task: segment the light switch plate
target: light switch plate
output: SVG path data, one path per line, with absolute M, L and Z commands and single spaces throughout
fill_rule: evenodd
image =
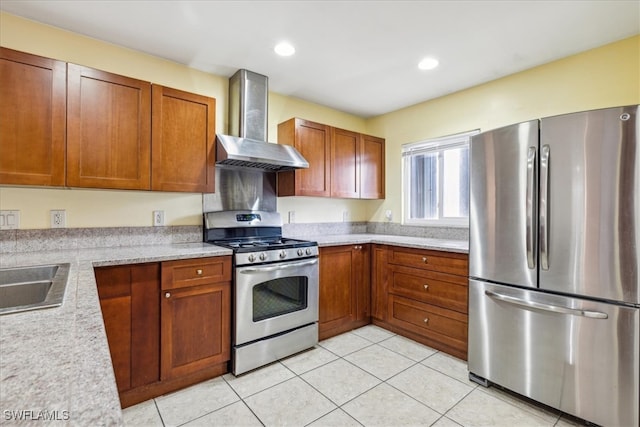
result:
M 20 223 L 20 210 L 0 210 L 0 230 L 6 230 L 19 229 Z

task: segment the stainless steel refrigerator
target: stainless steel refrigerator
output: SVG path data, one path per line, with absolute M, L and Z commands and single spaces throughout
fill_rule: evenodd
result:
M 494 383 L 572 415 L 605 426 L 638 426 L 640 396 L 639 337 L 640 323 L 640 146 L 637 141 L 640 132 L 639 109 L 638 105 L 575 113 L 526 122 L 479 134 L 472 138 L 470 149 L 469 343 L 468 364 L 471 379 L 487 384 Z

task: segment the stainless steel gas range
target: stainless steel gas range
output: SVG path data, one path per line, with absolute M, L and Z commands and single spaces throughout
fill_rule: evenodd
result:
M 238 375 L 314 346 L 318 341 L 318 247 L 316 242 L 282 238 L 282 221 L 279 212 L 255 211 L 221 211 L 204 213 L 204 241 L 234 250 L 233 322 L 232 335 L 232 373 Z

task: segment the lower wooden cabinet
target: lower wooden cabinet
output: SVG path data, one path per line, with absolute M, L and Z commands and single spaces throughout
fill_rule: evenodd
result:
M 95 268 L 95 275 L 113 366 L 122 407 L 127 407 L 140 402 L 228 372 L 230 354 L 231 256 Z
M 374 245 L 373 250 L 372 316 L 373 323 L 457 357 L 466 360 L 467 356 L 468 302 L 468 256 L 464 254 L 392 246 Z
M 160 269 L 158 263 L 147 264 L 129 265 L 96 268 L 95 273 L 100 301 L 118 389 L 121 393 L 132 389 L 159 381 L 160 377 L 160 350 L 160 307 L 159 303 L 160 281 Z
M 370 245 L 349 245 L 320 248 L 319 293 L 319 339 L 322 340 L 370 323 Z
M 190 260 L 174 261 L 162 263 L 162 304 L 161 335 L 162 339 L 161 358 L 162 362 L 161 377 L 163 381 L 195 372 L 206 367 L 230 361 L 230 329 L 231 291 L 230 287 L 231 273 L 231 263 L 214 259 L 210 261 Z M 207 283 L 184 287 L 185 281 L 176 270 L 183 274 L 193 272 L 193 281 Z M 219 270 L 221 274 L 215 275 L 213 279 L 205 277 L 210 270 Z

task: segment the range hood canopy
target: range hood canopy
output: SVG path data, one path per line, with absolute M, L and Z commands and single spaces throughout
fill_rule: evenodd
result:
M 258 169 L 270 171 L 282 171 L 309 167 L 308 163 L 294 147 L 281 144 L 274 144 L 267 142 L 267 115 L 268 81 L 267 77 L 241 68 L 229 80 L 229 135 L 216 134 L 216 163 L 220 165 Z
M 302 168 L 308 168 L 309 164 L 294 147 L 288 145 L 274 144 L 262 141 L 246 138 L 216 134 L 217 156 L 217 164 L 241 167 L 245 167 L 261 169 L 272 171 L 281 171 Z

